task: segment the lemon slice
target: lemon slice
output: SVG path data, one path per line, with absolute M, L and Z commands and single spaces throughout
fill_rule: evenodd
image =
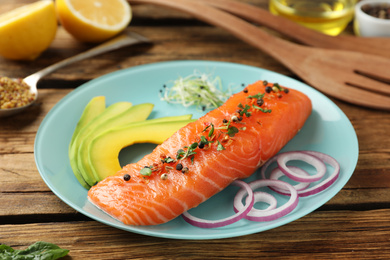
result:
M 0 15 L 0 55 L 6 58 L 16 60 L 32 60 L 36 58 L 45 50 L 49 47 L 55 36 L 57 29 L 57 21 L 55 9 L 53 1 L 42 0 L 15 9 Z
M 56 7 L 58 16 L 62 25 L 65 29 L 67 31 L 77 39 L 84 42 L 102 42 L 112 37 L 125 29 L 131 21 L 132 15 L 130 5 L 124 0 L 56 0 Z

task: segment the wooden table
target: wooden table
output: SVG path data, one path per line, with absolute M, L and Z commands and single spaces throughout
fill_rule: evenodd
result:
M 38 173 L 34 159 L 34 140 L 38 127 L 47 113 L 60 99 L 86 81 L 119 69 L 168 60 L 208 60 L 234 62 L 263 68 L 293 77 L 292 73 L 275 60 L 232 36 L 223 30 L 209 26 L 186 15 L 174 11 L 152 6 L 137 6 L 133 8 L 134 17 L 129 29 L 144 35 L 154 42 L 153 46 L 142 45 L 127 47 L 62 69 L 44 78 L 39 85 L 39 101 L 31 110 L 13 117 L 0 119 L 0 242 L 21 250 L 36 241 L 48 241 L 71 251 L 65 259 L 244 259 L 268 258 L 331 259 L 339 258 L 374 259 L 390 259 L 390 113 L 366 109 L 331 99 L 341 108 L 351 121 L 357 133 L 360 153 L 356 170 L 348 183 L 334 198 L 314 212 L 294 222 L 265 232 L 228 239 L 191 241 L 158 238 L 135 234 L 107 226 L 83 216 L 57 198 L 45 184 Z M 23 77 L 53 63 L 88 49 L 89 45 L 77 42 L 60 27 L 53 43 L 37 60 L 28 62 L 11 61 L 0 58 L 0 74 L 12 77 Z M 1 0 L 0 13 L 34 0 Z M 267 0 L 245 0 L 266 9 Z M 350 26 L 345 33 L 352 33 Z

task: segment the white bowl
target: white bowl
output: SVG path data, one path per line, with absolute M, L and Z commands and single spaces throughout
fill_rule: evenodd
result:
M 370 5 L 373 6 L 386 3 L 390 6 L 390 0 L 364 0 L 359 2 L 355 5 L 355 9 L 354 30 L 356 35 L 366 37 L 390 37 L 390 19 L 382 19 L 375 17 L 363 12 L 362 7 L 366 5 Z

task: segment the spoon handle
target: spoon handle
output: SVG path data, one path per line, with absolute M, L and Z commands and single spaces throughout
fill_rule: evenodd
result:
M 24 81 L 29 85 L 36 88 L 37 82 L 43 77 L 47 75 L 56 70 L 71 64 L 75 62 L 83 60 L 103 53 L 118 49 L 126 46 L 143 42 L 150 42 L 150 40 L 136 33 L 132 32 L 126 32 L 110 40 L 90 49 L 86 51 L 66 59 L 56 63 L 41 70 L 25 78 Z

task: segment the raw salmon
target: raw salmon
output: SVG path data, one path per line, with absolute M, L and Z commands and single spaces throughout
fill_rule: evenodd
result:
M 236 179 L 247 178 L 273 156 L 291 139 L 298 133 L 311 113 L 312 106 L 309 98 L 301 92 L 264 81 L 259 81 L 248 86 L 238 93 L 233 95 L 221 106 L 182 128 L 138 162 L 124 166 L 116 175 L 108 177 L 91 188 L 88 193 L 89 200 L 102 210 L 126 224 L 131 225 L 154 225 L 167 222 L 175 218 L 184 212 L 198 205 L 225 188 Z

